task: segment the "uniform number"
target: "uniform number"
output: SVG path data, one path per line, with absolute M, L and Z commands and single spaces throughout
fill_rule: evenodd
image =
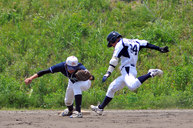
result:
M 130 49 L 131 53 L 134 53 L 136 56 L 138 52 L 137 48 L 137 45 L 132 46 L 130 43 L 131 48 Z

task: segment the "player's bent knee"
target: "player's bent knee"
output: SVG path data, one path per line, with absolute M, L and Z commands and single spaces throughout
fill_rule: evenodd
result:
M 71 106 L 73 103 L 74 102 L 66 99 L 64 99 L 64 102 L 66 106 Z
M 133 87 L 129 87 L 128 86 L 129 90 L 133 91 L 137 89 L 135 86 L 135 88 Z
M 127 83 L 127 88 L 128 86 L 129 90 L 133 91 L 137 89 L 139 86 L 140 88 L 141 82 L 138 80 L 135 81 L 135 82 L 128 84 Z
M 132 86 L 128 86 L 129 90 L 133 91 L 137 89 L 141 84 L 133 84 Z
M 66 107 L 67 106 L 71 106 L 72 104 L 73 103 L 65 102 Z

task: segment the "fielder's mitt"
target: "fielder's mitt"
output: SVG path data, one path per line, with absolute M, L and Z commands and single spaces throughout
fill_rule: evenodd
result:
M 87 80 L 92 76 L 89 71 L 82 70 L 78 70 L 75 74 L 76 77 L 78 81 L 86 81 Z

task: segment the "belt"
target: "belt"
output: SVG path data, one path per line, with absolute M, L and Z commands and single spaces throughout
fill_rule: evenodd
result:
M 134 64 L 130 64 L 130 66 L 135 67 L 135 65 Z M 124 67 L 126 66 L 122 66 L 121 71 Z
M 131 66 L 135 67 L 134 63 L 133 65 L 132 63 Z

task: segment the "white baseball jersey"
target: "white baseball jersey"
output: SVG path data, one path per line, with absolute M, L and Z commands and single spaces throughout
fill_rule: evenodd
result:
M 135 67 L 137 63 L 138 57 L 138 53 L 140 49 L 141 46 L 146 46 L 148 42 L 146 40 L 130 39 L 129 39 L 124 38 L 120 40 L 115 47 L 115 49 L 113 55 L 114 57 L 121 58 L 121 64 L 120 69 L 125 66 L 133 66 Z
M 127 86 L 130 90 L 134 90 L 140 86 L 141 84 L 141 83 L 136 77 L 137 75 L 136 66 L 138 58 L 138 53 L 141 47 L 146 47 L 148 42 L 146 40 L 130 39 L 123 38 L 116 44 L 115 49 L 113 55 L 113 57 L 116 57 L 121 59 L 121 67 L 120 65 L 121 73 L 122 75 L 115 79 L 110 85 L 106 94 L 107 97 L 113 98 L 116 91 L 120 90 L 121 89 L 125 86 Z
M 137 77 L 136 79 L 137 74 L 136 65 L 137 63 L 139 50 L 143 48 L 147 48 L 154 49 L 159 51 L 160 49 L 159 47 L 148 43 L 146 40 L 130 39 L 122 38 L 124 39 L 120 39 L 120 41 L 116 44 L 112 59 L 113 58 L 120 58 L 121 60 L 121 67 L 120 65 L 121 72 L 121 76 L 117 77 L 109 86 L 106 95 L 108 97 L 113 98 L 115 93 L 116 92 L 126 86 L 132 91 L 138 88 L 142 84 L 140 80 Z M 113 67 L 117 66 L 110 63 L 110 65 L 108 71 L 111 71 L 111 67 L 115 68 Z

